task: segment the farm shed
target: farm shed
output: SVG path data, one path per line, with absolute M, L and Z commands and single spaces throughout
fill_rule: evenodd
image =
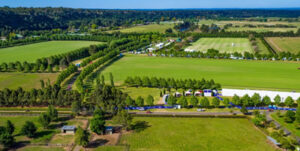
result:
M 73 134 L 76 132 L 76 126 L 63 126 L 61 129 L 61 131 L 62 133 Z
M 113 127 L 111 126 L 106 126 L 105 129 L 105 134 L 108 135 L 112 135 L 113 133 Z
M 272 142 L 274 144 L 278 146 L 282 145 L 273 138 L 269 136 L 267 136 L 268 140 Z

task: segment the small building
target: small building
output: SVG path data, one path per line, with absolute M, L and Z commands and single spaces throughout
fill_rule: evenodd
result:
M 175 93 L 175 97 L 181 97 L 183 95 L 181 93 L 177 92 Z
M 209 97 L 213 96 L 212 95 L 212 90 L 208 89 L 205 89 L 204 92 L 204 96 Z
M 186 91 L 185 94 L 185 96 L 189 96 L 193 95 L 192 92 L 188 91 Z
M 196 91 L 194 95 L 197 96 L 202 96 L 203 92 L 204 91 L 198 90 L 200 91 Z
M 78 63 L 75 65 L 79 68 L 81 64 L 79 63 Z
M 76 130 L 76 126 L 64 126 L 61 128 L 61 132 L 64 133 L 71 134 L 75 134 Z
M 112 135 L 113 133 L 113 127 L 111 126 L 106 126 L 105 129 L 105 134 L 108 135 Z
M 165 43 L 160 43 L 155 46 L 159 48 L 159 49 L 163 48 L 164 44 Z

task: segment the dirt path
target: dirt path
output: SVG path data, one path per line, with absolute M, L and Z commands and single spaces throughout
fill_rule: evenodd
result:
M 268 38 L 267 37 L 267 41 L 271 43 L 271 47 L 272 46 L 276 48 L 275 51 L 283 52 L 285 51 L 281 49 L 272 39 Z

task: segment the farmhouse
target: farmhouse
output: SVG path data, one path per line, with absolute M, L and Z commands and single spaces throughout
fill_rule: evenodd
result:
M 76 126 L 63 126 L 61 129 L 61 131 L 62 133 L 73 134 L 76 132 Z

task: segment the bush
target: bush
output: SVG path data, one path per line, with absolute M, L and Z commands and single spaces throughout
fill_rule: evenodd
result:
M 23 135 L 24 135 L 30 138 L 34 137 L 35 134 L 37 130 L 37 128 L 34 124 L 34 123 L 30 121 L 26 121 L 26 122 L 23 126 L 20 133 Z

